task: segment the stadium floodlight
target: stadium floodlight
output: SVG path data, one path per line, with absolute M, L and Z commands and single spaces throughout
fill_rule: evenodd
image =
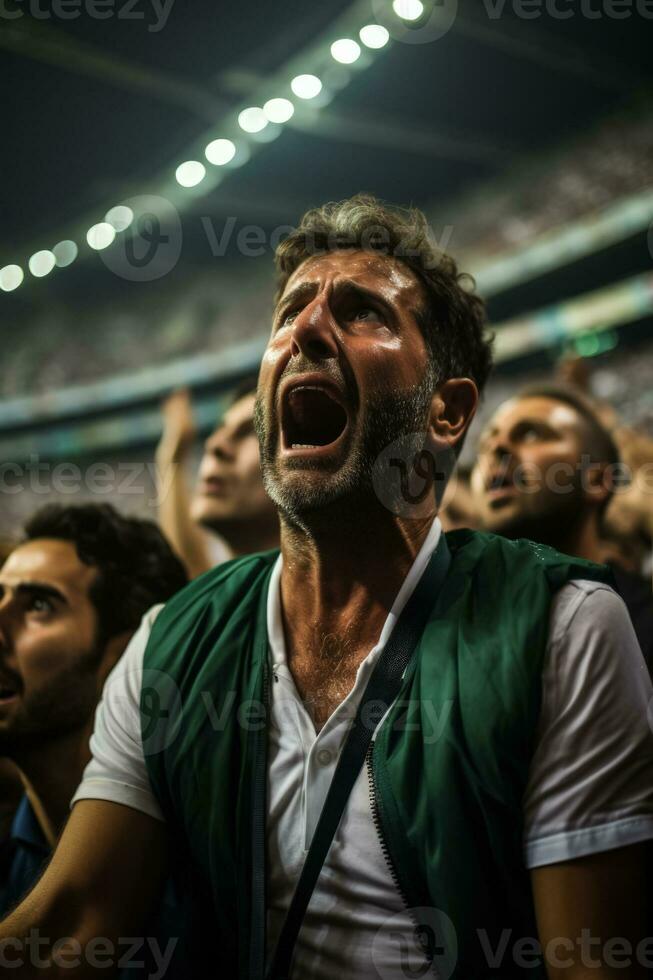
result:
M 373 49 L 381 49 L 388 43 L 390 36 L 389 32 L 384 26 L 376 24 L 370 24 L 365 26 L 360 30 L 359 35 L 362 42 L 366 47 Z
M 238 123 L 243 130 L 248 133 L 257 133 L 263 130 L 268 125 L 268 120 L 262 108 L 258 107 L 248 107 L 240 112 L 238 118 Z
M 177 167 L 175 174 L 176 180 L 181 186 L 189 188 L 197 185 L 204 179 L 206 172 L 204 165 L 199 161 L 191 160 L 183 163 Z
M 105 216 L 105 221 L 112 225 L 117 232 L 125 231 L 130 226 L 134 219 L 134 214 L 131 208 L 125 205 L 117 205 L 109 210 Z
M 291 88 L 294 94 L 299 98 L 307 100 L 314 98 L 322 91 L 322 82 L 317 76 L 310 74 L 303 74 L 295 77 L 291 82 Z
M 86 239 L 89 246 L 94 250 L 98 251 L 106 248 L 112 243 L 115 238 L 116 232 L 115 228 L 107 222 L 100 222 L 91 227 L 87 232 Z
M 419 0 L 393 0 L 393 8 L 398 17 L 406 21 L 413 21 L 419 19 L 422 15 L 424 11 L 424 4 Z
M 24 278 L 24 274 L 22 268 L 15 264 L 11 264 L 0 269 L 0 289 L 6 292 L 14 291 L 22 282 Z
M 359 45 L 355 40 L 347 38 L 342 38 L 332 43 L 330 48 L 332 57 L 341 64 L 352 64 L 360 57 L 361 49 Z
M 236 154 L 236 146 L 230 139 L 218 138 L 209 143 L 205 149 L 205 155 L 208 161 L 214 165 L 218 166 L 222 166 L 230 162 Z
M 229 171 L 245 165 L 259 145 L 270 143 L 281 134 L 283 125 L 289 121 L 298 109 L 297 101 L 278 96 L 268 99 L 262 107 L 250 106 L 241 110 L 236 117 L 240 127 L 251 139 L 213 139 L 210 129 L 206 134 L 205 158 L 208 163 L 218 167 L 229 165 Z M 315 106 L 322 106 L 350 82 L 354 73 L 332 65 L 326 69 L 325 87 L 321 78 L 314 74 L 304 73 L 291 77 L 291 63 L 297 64 L 298 52 L 294 51 L 287 67 L 290 91 L 299 99 L 306 101 L 316 99 Z M 388 29 L 379 23 L 365 23 L 352 37 L 341 37 L 332 42 L 326 33 L 318 41 L 322 52 L 329 47 L 334 60 L 344 67 L 360 60 L 363 49 L 379 49 L 385 47 L 391 39 Z M 96 251 L 109 247 L 118 233 L 126 231 L 137 217 L 127 205 L 119 204 L 110 208 L 102 221 L 88 229 L 85 236 L 89 246 Z M 79 244 L 66 238 L 49 249 L 44 249 L 32 256 L 32 267 L 37 269 L 36 276 L 48 274 L 54 267 L 67 268 L 84 252 L 80 235 Z M 184 188 L 193 188 L 202 183 L 207 175 L 207 166 L 198 159 L 189 159 L 177 166 L 174 172 L 177 183 Z M 422 0 L 393 0 L 392 6 L 396 15 L 406 21 L 419 19 L 426 8 Z M 0 269 L 0 290 L 7 292 L 17 288 L 23 281 L 26 274 L 21 266 L 13 264 Z M 213 172 L 199 192 L 209 192 L 224 175 Z M 233 109 L 229 109 L 223 121 L 227 132 L 234 129 Z M 186 207 L 194 195 L 184 195 L 186 203 L 180 198 L 177 203 L 178 208 Z M 306 58 L 313 58 L 309 51 L 315 47 L 312 40 L 306 50 Z M 159 193 L 167 194 L 165 182 L 159 189 Z M 367 65 L 373 60 L 367 57 L 360 64 Z M 222 125 L 214 119 L 213 126 Z
M 282 124 L 288 121 L 294 113 L 294 105 L 290 100 L 283 98 L 274 98 L 267 101 L 263 107 L 263 111 L 269 121 L 273 123 Z
M 70 265 L 76 258 L 78 254 L 78 248 L 75 242 L 71 240 L 63 240 L 55 245 L 52 250 L 55 257 L 57 267 L 64 268 Z
M 56 262 L 54 254 L 49 250 L 40 250 L 32 255 L 28 261 L 28 267 L 31 274 L 37 278 L 41 278 L 47 275 L 54 269 Z

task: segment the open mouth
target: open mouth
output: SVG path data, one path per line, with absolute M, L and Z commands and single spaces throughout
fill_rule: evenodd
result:
M 488 491 L 495 491 L 505 489 L 514 488 L 514 481 L 504 473 L 498 472 L 492 476 L 488 483 Z
M 224 496 L 226 489 L 226 482 L 222 477 L 214 476 L 202 478 L 200 486 L 200 492 L 205 496 Z
M 505 469 L 499 469 L 490 475 L 486 482 L 486 492 L 493 506 L 513 496 L 519 492 L 513 475 L 506 472 Z
M 0 683 L 0 705 L 13 701 L 17 696 L 18 692 L 16 688 Z
M 345 408 L 329 388 L 311 384 L 299 384 L 286 390 L 283 398 L 281 418 L 284 451 L 303 453 L 330 449 L 342 438 L 348 426 L 348 415 Z

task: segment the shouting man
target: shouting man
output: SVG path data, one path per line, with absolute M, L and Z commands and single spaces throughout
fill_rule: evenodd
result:
M 652 689 L 633 684 L 629 667 L 613 671 L 609 688 L 600 679 L 606 661 L 632 662 L 641 656 L 623 604 L 604 582 L 602 568 L 530 544 L 464 531 L 444 536 L 436 515 L 446 478 L 465 436 L 491 365 L 481 301 L 464 288 L 454 262 L 433 250 L 424 216 L 387 207 L 361 196 L 310 212 L 278 250 L 279 289 L 270 339 L 261 367 L 255 416 L 265 483 L 281 517 L 281 550 L 238 559 L 197 580 L 141 629 L 105 691 L 93 738 L 93 755 L 53 862 L 36 889 L 3 925 L 0 936 L 19 940 L 35 928 L 86 948 L 96 930 L 113 937 L 141 922 L 167 864 L 167 827 L 192 874 L 208 964 L 228 977 L 362 980 L 426 975 L 432 968 L 441 978 L 528 977 L 586 977 L 586 935 L 592 936 L 596 980 L 612 977 L 610 939 L 620 937 L 631 951 L 630 978 L 645 975 L 638 944 L 644 933 L 642 847 L 653 834 L 652 749 L 645 708 Z M 43 977 L 26 964 L 16 977 Z

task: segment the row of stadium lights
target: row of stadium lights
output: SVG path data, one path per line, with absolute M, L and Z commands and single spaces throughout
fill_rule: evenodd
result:
M 269 99 L 262 107 L 243 108 L 238 117 L 239 126 L 245 133 L 254 135 L 263 131 L 270 123 L 279 125 L 288 122 L 296 108 L 290 99 L 283 97 Z M 86 235 L 86 242 L 91 249 L 99 251 L 110 246 L 118 233 L 127 230 L 134 218 L 134 212 L 125 205 L 118 205 L 107 212 L 103 221 L 91 226 Z M 79 251 L 77 244 L 70 239 L 58 243 L 50 250 L 41 250 L 33 254 L 28 261 L 29 272 L 36 278 L 43 278 L 56 268 L 64 268 L 74 263 Z M 214 166 L 223 166 L 233 162 L 237 152 L 236 144 L 229 139 L 219 138 L 210 142 L 204 150 L 207 161 Z M 316 98 L 322 90 L 322 80 L 313 74 L 301 74 L 291 80 L 290 89 L 296 98 L 306 101 Z M 206 167 L 200 160 L 187 160 L 176 168 L 175 177 L 180 186 L 189 188 L 199 185 L 206 175 Z M 340 38 L 331 45 L 331 55 L 336 62 L 346 65 L 354 64 L 363 53 L 360 44 L 352 38 Z M 360 40 L 366 48 L 377 50 L 386 46 L 390 36 L 388 30 L 380 24 L 368 24 L 359 31 Z M 422 0 L 393 0 L 393 8 L 397 16 L 406 21 L 416 21 L 425 12 Z M 0 269 L 0 290 L 10 292 L 19 287 L 24 279 L 24 272 L 20 265 L 10 264 Z

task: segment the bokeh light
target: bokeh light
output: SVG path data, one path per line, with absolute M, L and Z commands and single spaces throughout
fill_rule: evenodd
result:
M 317 76 L 310 74 L 303 74 L 295 77 L 291 82 L 291 88 L 293 92 L 297 97 L 308 100 L 317 96 L 322 89 L 322 83 Z
M 175 175 L 177 181 L 181 186 L 190 188 L 200 183 L 204 178 L 206 173 L 206 169 L 200 161 L 191 160 L 183 163 L 177 167 Z
M 217 166 L 222 166 L 230 162 L 236 154 L 236 147 L 232 140 L 222 138 L 218 138 L 209 143 L 205 149 L 205 156 L 210 163 Z
M 56 262 L 55 255 L 50 250 L 40 250 L 32 255 L 28 262 L 28 267 L 31 274 L 37 278 L 41 278 L 47 275 L 54 269 Z
M 115 228 L 107 222 L 101 222 L 91 227 L 87 232 L 86 239 L 89 246 L 94 250 L 98 251 L 108 247 L 112 243 L 115 238 L 116 232 Z

